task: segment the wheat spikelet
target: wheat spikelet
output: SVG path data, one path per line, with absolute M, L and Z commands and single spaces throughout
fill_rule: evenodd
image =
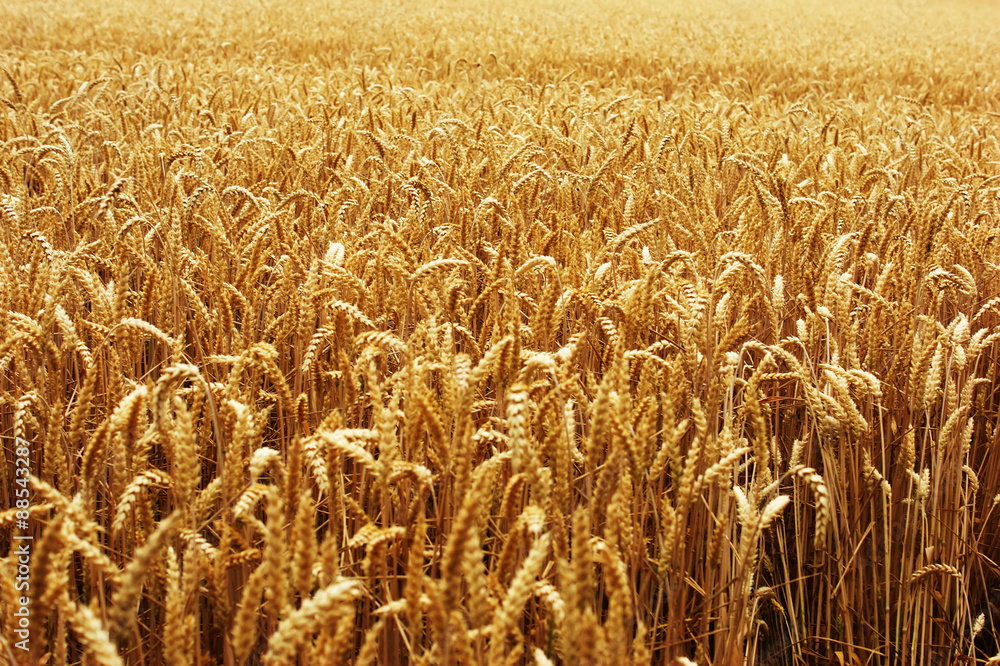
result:
M 189 507 L 201 476 L 198 449 L 193 421 L 193 415 L 184 401 L 176 395 L 173 400 L 175 415 L 175 427 L 171 430 L 174 440 L 171 447 L 174 457 L 173 488 L 176 489 L 178 505 L 185 508 Z
M 953 566 L 941 563 L 935 563 L 924 566 L 911 574 L 910 579 L 911 584 L 929 575 L 937 573 L 948 575 L 961 581 L 964 578 L 960 570 Z
M 263 576 L 267 581 L 265 592 L 267 613 L 272 617 L 285 617 L 288 599 L 286 563 L 285 504 L 275 486 L 269 485 L 264 495 L 266 502 L 266 522 L 265 545 L 261 567 L 264 572 Z
M 89 607 L 68 602 L 63 609 L 67 616 L 69 624 L 77 638 L 83 646 L 85 652 L 94 662 L 103 666 L 121 666 L 123 662 L 109 636 L 100 619 Z
M 241 591 L 240 602 L 229 629 L 230 639 L 233 651 L 237 659 L 241 662 L 246 659 L 250 652 L 257 634 L 258 612 L 262 595 L 265 589 L 267 568 L 259 565 L 252 573 Z
M 191 655 L 188 651 L 189 638 L 194 625 L 194 617 L 190 618 L 190 623 L 184 608 L 184 595 L 185 591 L 182 585 L 179 557 L 172 547 L 168 547 L 166 551 L 167 566 L 166 605 L 166 625 L 164 631 L 166 642 L 164 653 L 165 657 L 175 663 L 187 662 Z M 187 569 L 194 568 L 194 563 L 185 557 L 185 564 Z
M 822 477 L 812 468 L 804 468 L 797 471 L 797 475 L 808 483 L 816 500 L 816 531 L 814 541 L 816 548 L 822 548 L 826 543 L 827 530 L 830 522 L 830 505 L 828 492 Z
M 513 629 L 515 617 L 521 613 L 524 604 L 530 596 L 533 583 L 541 571 L 544 561 L 548 555 L 551 535 L 545 534 L 536 540 L 523 563 L 511 583 L 506 596 L 493 617 L 490 658 L 495 664 L 500 662 L 504 651 L 507 637 Z
M 65 535 L 68 531 L 65 519 L 56 517 L 48 526 L 36 547 L 32 558 L 29 581 L 30 589 L 35 590 L 35 594 L 31 599 L 31 613 L 34 617 L 41 618 L 45 617 L 51 609 L 58 606 L 67 599 L 69 583 L 67 568 L 68 564 L 67 541 Z
M 296 653 L 303 641 L 322 624 L 352 614 L 354 601 L 361 593 L 359 582 L 352 580 L 345 580 L 324 588 L 302 603 L 302 605 L 281 622 L 269 642 L 268 650 L 264 657 L 264 663 L 277 665 L 294 663 Z
M 135 613 L 137 602 L 142 593 L 143 581 L 165 542 L 173 531 L 180 515 L 175 512 L 162 520 L 143 546 L 139 549 L 124 570 L 121 584 L 112 597 L 112 609 L 109 614 L 110 624 L 110 633 L 112 637 L 120 636 Z
M 379 642 L 384 630 L 384 619 L 381 618 L 366 632 L 363 644 L 358 652 L 356 661 L 355 662 L 356 666 L 369 666 L 377 663 L 377 653 Z

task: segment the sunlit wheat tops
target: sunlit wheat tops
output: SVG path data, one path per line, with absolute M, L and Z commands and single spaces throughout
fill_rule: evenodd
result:
M 899 11 L 853 3 L 593 2 L 573 7 L 542 3 L 300 3 L 294 6 L 180 0 L 171 4 L 14 0 L 0 8 L 0 468 L 0 663 L 64 665 L 521 664 L 1000 664 L 1000 260 L 1000 115 L 994 8 L 978 0 Z M 27 574 L 15 549 L 32 543 Z M 31 640 L 16 638 L 23 607 Z

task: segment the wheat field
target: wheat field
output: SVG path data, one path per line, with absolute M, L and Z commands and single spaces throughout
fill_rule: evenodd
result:
M 12 0 L 0 7 L 0 639 L 0 663 L 13 665 L 612 664 L 1000 664 L 1000 80 L 1000 11 L 987 1 L 835 3 L 796 0 L 676 2 L 427 0 L 359 2 Z

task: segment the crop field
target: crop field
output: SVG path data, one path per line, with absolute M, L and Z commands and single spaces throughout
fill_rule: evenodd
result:
M 0 13 L 0 665 L 53 666 L 396 664 L 1000 665 L 1000 7 L 988 2 L 655 1 L 261 0 L 8 0 Z

